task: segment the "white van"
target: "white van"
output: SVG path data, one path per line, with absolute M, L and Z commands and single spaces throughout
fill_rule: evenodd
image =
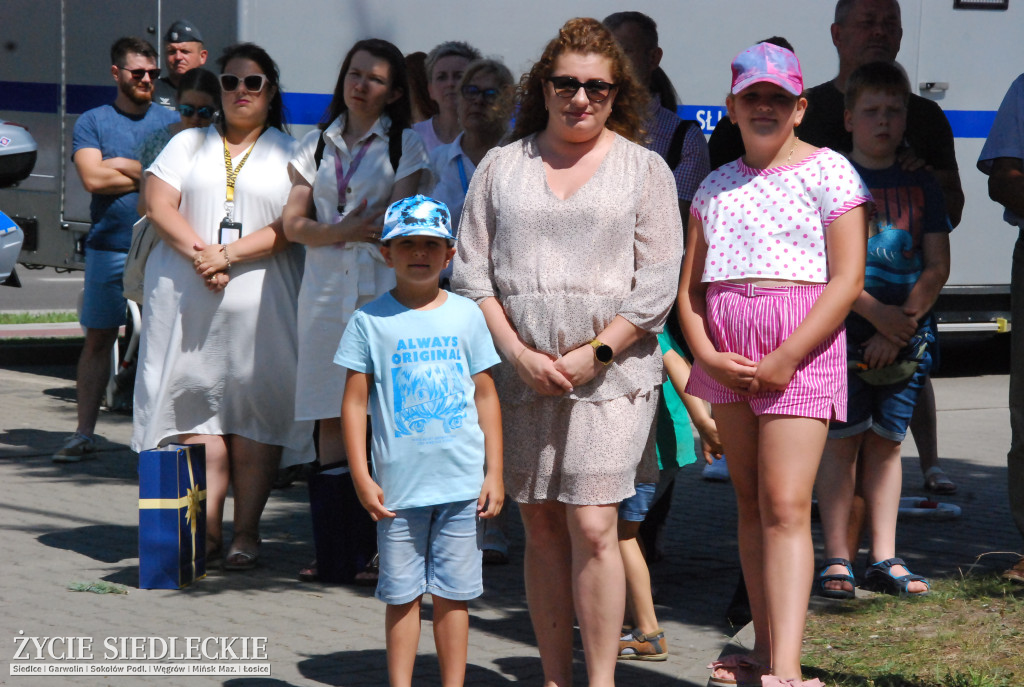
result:
M 835 4 L 829 0 L 641 0 L 628 4 L 606 0 L 521 0 L 515 4 L 484 0 L 294 0 L 287 2 L 261 0 L 4 0 L 0 36 L 0 117 L 28 125 L 40 146 L 34 175 L 15 189 L 0 191 L 0 209 L 17 220 L 26 234 L 21 263 L 62 268 L 82 268 L 76 241 L 88 230 L 88 200 L 69 157 L 73 121 L 85 110 L 113 100 L 114 90 L 109 75 L 109 45 L 121 35 L 142 35 L 162 49 L 160 38 L 173 21 L 187 17 L 201 29 L 213 61 L 226 44 L 242 39 L 263 45 L 280 65 L 293 136 L 317 124 L 328 103 L 341 60 L 354 41 L 371 36 L 391 40 L 405 52 L 426 51 L 443 40 L 466 40 L 488 55 L 501 57 L 515 74 L 525 71 L 566 19 L 582 15 L 601 17 L 619 10 L 640 10 L 658 21 L 664 68 L 682 98 L 681 116 L 698 121 L 708 136 L 723 115 L 732 57 L 743 48 L 770 35 L 783 35 L 796 47 L 808 87 L 833 78 L 839 67 L 829 31 Z M 899 60 L 919 93 L 938 102 L 951 122 L 966 200 L 962 223 L 952 234 L 952 273 L 937 309 L 941 330 L 1008 330 L 1010 257 L 1016 234 L 987 195 L 986 179 L 974 165 L 1001 98 L 1015 76 L 1024 70 L 1024 0 L 901 0 L 904 34 Z

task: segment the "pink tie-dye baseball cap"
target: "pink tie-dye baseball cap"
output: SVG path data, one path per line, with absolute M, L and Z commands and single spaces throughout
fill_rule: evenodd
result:
M 797 97 L 803 93 L 803 80 L 800 64 L 795 54 L 789 50 L 770 43 L 759 43 L 739 53 L 732 63 L 732 84 L 731 93 L 736 94 L 756 83 L 765 82 L 774 83 Z

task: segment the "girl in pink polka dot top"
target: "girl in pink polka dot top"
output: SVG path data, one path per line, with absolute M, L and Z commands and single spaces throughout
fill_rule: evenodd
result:
M 739 54 L 732 64 L 733 82 L 726 104 L 729 117 L 740 128 L 746 152 L 742 158 L 713 171 L 704 181 L 693 200 L 678 302 L 680 320 L 696 361 L 686 391 L 710 402 L 723 439 L 738 502 L 740 555 L 755 627 L 755 644 L 750 654 L 730 656 L 713 664 L 712 685 L 754 682 L 766 675 L 764 685 L 821 685 L 817 679 L 801 683 L 800 650 L 814 563 L 810 526 L 810 508 L 813 484 L 831 419 L 845 419 L 847 394 L 844 319 L 862 288 L 865 264 L 868 192 L 854 168 L 838 153 L 802 142 L 793 133 L 807 108 L 799 62 L 791 51 L 763 42 Z

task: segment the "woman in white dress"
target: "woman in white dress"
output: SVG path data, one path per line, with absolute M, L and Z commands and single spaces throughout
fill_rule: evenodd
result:
M 279 466 L 313 460 L 311 423 L 293 422 L 296 356 L 296 301 L 301 271 L 299 255 L 284 237 L 280 216 L 290 188 L 286 170 L 295 142 L 284 131 L 278 68 L 266 52 L 251 43 L 230 46 L 219 60 L 223 122 L 219 127 L 186 130 L 173 138 L 147 172 L 146 197 L 149 218 L 162 237 L 146 265 L 142 337 L 136 387 L 133 449 L 142 450 L 174 441 L 205 444 L 207 468 L 207 555 L 214 562 L 221 554 L 223 507 L 230 483 L 234 496 L 234 539 L 223 560 L 224 569 L 250 569 L 258 562 L 259 521 Z
M 646 106 L 646 90 L 633 76 L 625 55 L 606 28 L 594 19 L 570 19 L 521 83 L 513 142 L 488 152 L 473 176 L 461 218 L 453 282 L 456 291 L 480 303 L 497 348 L 507 362 L 495 369 L 495 382 L 501 395 L 507 493 L 518 503 L 526 534 L 525 571 L 527 598 L 547 686 L 571 684 L 574 617 L 578 619 L 590 685 L 613 685 L 625 602 L 625 578 L 617 541 L 617 503 L 634 493 L 634 481 L 657 481 L 653 427 L 663 373 L 657 337 L 675 297 L 682 250 L 682 230 L 673 175 L 661 157 L 637 144 Z
M 344 58 L 325 125 L 304 136 L 287 168 L 293 183 L 283 217 L 288 239 L 306 246 L 305 267 L 299 299 L 299 356 L 295 416 L 297 420 L 319 420 L 319 462 L 325 467 L 345 460 L 341 436 L 340 412 L 345 370 L 332 362 L 344 329 L 355 310 L 391 289 L 395 284 L 393 270 L 386 266 L 378 248 L 383 214 L 390 202 L 416 194 L 430 180 L 429 161 L 419 136 L 410 129 L 411 112 L 404 57 L 393 44 L 375 38 L 357 42 Z

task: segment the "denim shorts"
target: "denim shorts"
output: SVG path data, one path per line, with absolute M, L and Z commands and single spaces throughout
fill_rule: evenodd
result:
M 482 556 L 477 527 L 476 499 L 465 501 L 397 510 L 396 517 L 378 520 L 379 576 L 375 597 L 388 604 L 399 605 L 413 601 L 425 593 L 455 601 L 476 598 L 482 594 Z
M 858 435 L 870 429 L 883 438 L 902 443 L 905 438 L 920 392 L 932 368 L 931 342 L 920 357 L 918 368 L 910 378 L 898 383 L 879 386 L 868 384 L 856 372 L 850 371 L 848 375 L 849 400 L 847 422 L 831 422 L 828 433 L 828 439 L 841 439 Z M 930 341 L 934 341 L 934 336 L 928 331 L 925 336 L 931 336 Z M 850 355 L 855 355 L 854 347 L 850 347 Z
M 641 483 L 635 485 L 635 494 L 620 502 L 618 513 L 619 519 L 631 522 L 643 522 L 653 504 L 657 483 Z
M 116 329 L 126 323 L 126 301 L 124 297 L 123 274 L 127 253 L 97 250 L 86 248 L 85 265 L 84 294 L 80 316 L 80 322 L 85 328 L 102 329 Z

